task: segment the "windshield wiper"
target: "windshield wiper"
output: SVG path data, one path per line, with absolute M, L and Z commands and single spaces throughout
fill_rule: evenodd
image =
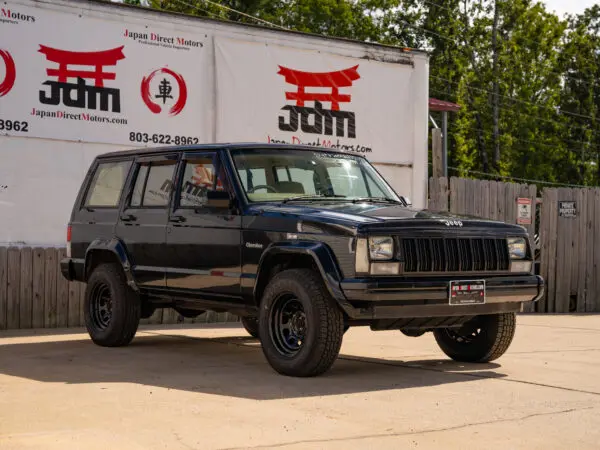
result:
M 358 198 L 352 199 L 353 204 L 354 203 L 363 202 L 383 202 L 388 203 L 399 204 L 403 205 L 405 204 L 401 201 L 385 197 L 361 197 L 363 198 Z
M 302 201 L 309 200 L 307 201 L 315 200 L 319 200 L 337 198 L 348 198 L 344 195 L 336 194 L 326 195 L 320 194 L 322 195 L 316 194 L 318 195 L 308 195 L 291 197 L 285 198 L 282 202 L 282 203 L 286 203 L 294 201 Z

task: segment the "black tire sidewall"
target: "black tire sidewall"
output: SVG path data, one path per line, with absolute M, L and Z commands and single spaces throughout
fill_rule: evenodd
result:
M 509 345 L 514 334 L 514 313 L 508 313 L 504 314 L 479 316 L 481 332 L 477 339 L 468 344 L 464 344 L 454 341 L 447 333 L 446 329 L 438 329 L 434 330 L 434 335 L 437 342 L 444 353 L 454 360 L 464 362 L 488 362 L 500 356 L 509 346 L 504 344 L 501 349 L 499 347 L 504 339 Z M 505 327 L 501 327 L 501 320 L 506 317 L 513 326 Z
M 115 265 L 107 265 L 97 267 L 88 280 L 86 290 L 84 305 L 84 315 L 85 325 L 90 336 L 96 344 L 104 346 L 115 346 L 127 344 L 136 332 L 141 316 L 141 303 L 138 296 L 133 293 L 127 284 L 120 268 Z M 107 328 L 102 330 L 96 327 L 91 316 L 91 296 L 94 290 L 100 284 L 105 284 L 110 291 L 112 304 L 110 322 Z
M 312 369 L 320 359 L 324 351 L 325 344 L 323 335 L 324 327 L 333 326 L 339 327 L 339 334 L 343 335 L 343 321 L 340 313 L 338 323 L 322 323 L 322 312 L 315 304 L 308 289 L 297 279 L 293 275 L 292 271 L 278 273 L 269 284 L 264 293 L 260 307 L 259 324 L 259 334 L 264 354 L 271 365 L 276 371 L 285 375 L 300 376 L 309 376 L 314 374 Z M 277 299 L 284 293 L 292 293 L 300 302 L 305 312 L 307 324 L 305 339 L 300 350 L 292 356 L 282 355 L 277 349 L 273 341 L 272 332 L 270 328 L 272 310 Z M 323 290 L 320 279 L 314 277 L 315 283 L 310 287 Z

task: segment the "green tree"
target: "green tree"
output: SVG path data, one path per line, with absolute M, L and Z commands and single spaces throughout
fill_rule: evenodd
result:
M 600 131 L 597 118 L 600 111 L 600 6 L 594 6 L 580 15 L 563 20 L 548 12 L 541 2 L 529 0 L 211 0 L 150 0 L 150 7 L 253 24 L 270 22 L 276 26 L 299 31 L 428 50 L 430 54 L 430 91 L 432 96 L 461 104 L 461 111 L 451 115 L 449 130 L 449 161 L 463 177 L 477 172 L 559 182 L 596 184 L 600 182 Z
M 598 157 L 600 150 L 600 130 L 598 120 L 600 109 L 600 35 L 600 6 L 596 5 L 580 15 L 569 17 L 569 25 L 561 56 L 562 69 L 565 77 L 560 104 L 560 110 L 564 112 L 566 119 L 565 129 L 561 137 L 568 145 L 570 157 L 573 161 L 577 161 L 579 181 L 596 184 L 600 183 L 600 168 Z M 589 170 L 591 165 L 595 165 L 595 170 Z

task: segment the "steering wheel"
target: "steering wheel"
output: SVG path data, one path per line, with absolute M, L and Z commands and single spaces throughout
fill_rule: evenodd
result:
M 255 190 L 264 188 L 268 190 L 271 190 L 272 192 L 279 193 L 279 191 L 275 188 L 269 185 L 258 185 L 253 187 L 251 187 L 253 188 L 247 191 L 249 193 L 254 193 Z

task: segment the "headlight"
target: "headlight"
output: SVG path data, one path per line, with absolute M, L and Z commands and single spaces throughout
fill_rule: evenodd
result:
M 508 246 L 510 258 L 514 260 L 515 259 L 525 259 L 527 252 L 527 246 L 525 238 L 519 237 L 513 237 L 507 239 Z
M 369 243 L 369 253 L 371 260 L 388 260 L 393 258 L 394 252 L 394 246 L 392 237 L 370 237 L 368 241 Z

